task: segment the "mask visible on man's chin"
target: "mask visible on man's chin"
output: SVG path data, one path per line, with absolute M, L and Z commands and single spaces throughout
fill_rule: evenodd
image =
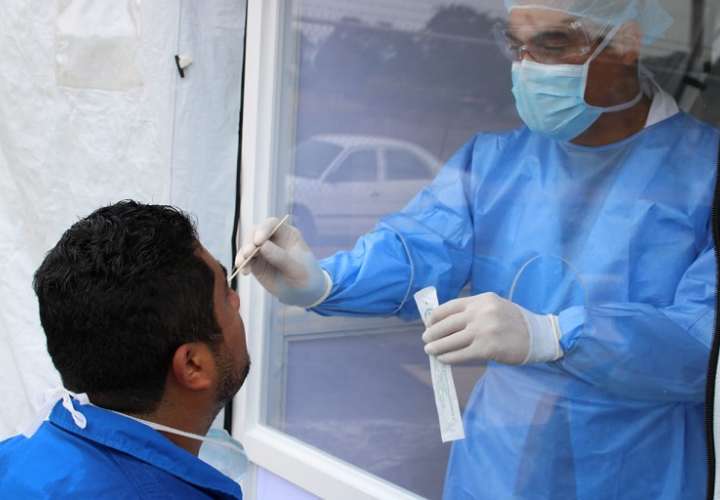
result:
M 230 436 L 224 429 L 216 428 L 211 428 L 208 432 L 205 437 L 210 439 L 203 442 L 200 448 L 198 458 L 202 460 L 222 473 L 240 485 L 246 473 L 248 465 L 248 461 L 244 449 L 241 444 Z

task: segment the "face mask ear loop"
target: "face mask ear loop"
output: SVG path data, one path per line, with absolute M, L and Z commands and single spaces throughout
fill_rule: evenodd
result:
M 109 411 L 131 419 L 148 426 L 158 431 L 161 431 L 199 441 L 204 442 L 211 442 L 223 446 L 232 450 L 237 450 L 237 447 L 231 443 L 225 441 L 221 439 L 210 436 L 203 436 L 173 428 L 165 425 L 149 421 L 136 417 L 112 410 Z
M 620 30 L 624 21 L 618 24 L 605 36 L 603 40 L 583 65 L 583 94 L 582 98 L 586 105 L 592 108 L 600 110 L 605 113 L 609 113 L 626 110 L 636 105 L 642 98 L 644 94 L 642 87 L 634 98 L 626 102 L 611 106 L 605 107 L 599 106 L 595 106 L 587 102 L 585 95 L 587 92 L 587 86 L 589 78 L 589 72 L 591 63 L 608 47 L 612 40 Z
M 585 92 L 587 89 L 587 84 L 589 77 L 589 71 L 591 63 L 608 47 L 612 40 L 617 34 L 621 28 L 622 24 L 618 24 L 610 30 L 599 45 L 593 52 L 588 59 L 583 65 L 583 76 L 585 87 Z M 583 97 L 584 100 L 584 94 Z

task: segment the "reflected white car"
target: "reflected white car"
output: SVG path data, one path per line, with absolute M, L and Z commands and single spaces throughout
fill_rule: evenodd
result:
M 291 211 L 295 225 L 299 227 L 309 243 L 319 237 L 338 235 L 355 237 L 371 229 L 382 216 L 402 209 L 408 201 L 434 178 L 440 167 L 439 161 L 426 150 L 410 142 L 378 137 L 351 135 L 319 135 L 299 144 L 295 151 L 294 174 L 290 178 L 293 201 Z

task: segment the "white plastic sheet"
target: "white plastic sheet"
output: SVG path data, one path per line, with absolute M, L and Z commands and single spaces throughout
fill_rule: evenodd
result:
M 140 0 L 115 0 L 111 2 L 99 2 L 95 0 L 58 0 L 58 15 L 56 25 L 56 77 L 59 85 L 81 88 L 91 88 L 111 90 L 123 90 L 141 85 L 142 81 L 136 59 L 140 48 Z
M 0 22 L 0 252 L 0 379 L 0 440 L 15 433 L 32 417 L 35 398 L 61 382 L 48 357 L 37 313 L 37 303 L 31 287 L 32 276 L 46 252 L 73 222 L 102 205 L 126 198 L 147 202 L 176 204 L 196 215 L 204 245 L 229 268 L 234 205 L 244 18 L 244 2 L 233 0 L 188 1 L 156 0 L 142 2 L 123 0 L 116 2 L 19 0 L 4 3 Z M 96 73 L 80 62 L 98 46 L 128 78 Z M 82 27 L 82 47 L 64 63 L 65 76 L 59 79 L 57 57 L 63 37 L 75 36 Z M 181 48 L 196 60 L 181 80 L 177 72 L 173 57 Z M 96 27 L 100 36 L 113 38 L 117 51 L 87 38 Z M 116 16 L 117 23 L 109 30 L 97 28 L 109 12 Z

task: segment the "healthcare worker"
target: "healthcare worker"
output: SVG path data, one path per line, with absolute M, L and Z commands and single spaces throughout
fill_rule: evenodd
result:
M 469 401 L 464 416 L 466 438 L 453 444 L 446 477 L 446 499 L 695 499 L 704 497 L 706 474 L 703 405 L 708 355 L 715 316 L 715 260 L 710 221 L 719 136 L 715 129 L 678 110 L 674 100 L 659 88 L 639 63 L 640 48 L 665 32 L 672 19 L 654 0 L 506 0 L 510 16 L 502 35 L 512 60 L 513 95 L 525 126 L 507 133 L 479 133 L 451 158 L 434 181 L 399 212 L 382 219 L 373 231 L 361 237 L 353 249 L 316 262 L 296 228 L 284 226 L 269 240 L 273 219 L 256 226 L 241 253 L 246 256 L 258 245 L 262 249 L 251 270 L 264 287 L 285 303 L 307 307 L 322 315 L 394 315 L 417 317 L 412 293 L 431 285 L 438 289 L 441 304 L 424 334 L 425 349 L 446 363 L 487 362 L 486 368 Z M 470 296 L 458 298 L 467 284 Z

